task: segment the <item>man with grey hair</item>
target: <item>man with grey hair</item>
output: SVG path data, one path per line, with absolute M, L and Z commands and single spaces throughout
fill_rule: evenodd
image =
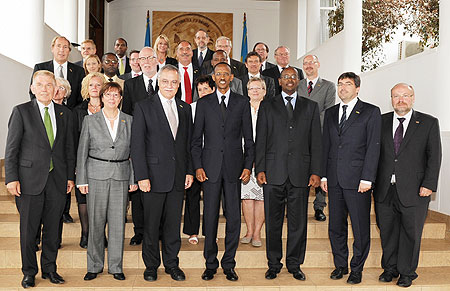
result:
M 280 79 L 281 74 L 282 70 L 288 67 L 292 67 L 289 65 L 290 59 L 290 51 L 288 47 L 284 46 L 280 46 L 274 51 L 274 55 L 277 65 L 277 66 L 270 68 L 267 69 L 262 72 L 262 75 L 270 77 L 274 79 L 275 81 Z M 301 69 L 294 67 L 297 70 L 299 79 L 300 80 L 304 79 L 303 73 Z M 276 84 L 276 95 L 281 94 L 282 89 L 280 84 Z
M 178 68 L 181 75 L 181 80 L 180 85 L 178 89 L 176 97 L 179 98 L 189 104 L 190 104 L 197 99 L 193 100 L 194 95 L 193 92 L 194 92 L 193 88 L 195 80 L 200 76 L 200 69 L 192 63 L 192 58 L 193 54 L 192 49 L 190 42 L 183 40 L 178 44 L 176 52 L 178 63 Z
M 135 177 L 142 192 L 142 200 L 144 208 L 144 237 L 142 251 L 142 255 L 146 268 L 143 279 L 154 282 L 157 278 L 157 270 L 160 264 L 159 238 L 161 234 L 163 264 L 166 272 L 174 280 L 181 281 L 185 280 L 185 274 L 179 267 L 179 261 L 178 254 L 181 246 L 180 229 L 184 191 L 192 185 L 193 179 L 193 169 L 191 159 L 190 143 L 192 128 L 192 115 L 190 105 L 175 97 L 180 83 L 180 73 L 174 65 L 165 65 L 159 70 L 158 77 L 159 90 L 154 94 L 139 102 L 135 106 L 132 130 L 131 156 L 135 173 Z
M 211 60 L 212 56 L 214 52 L 208 48 L 208 44 L 210 40 L 210 38 L 207 31 L 203 29 L 199 29 L 196 33 L 194 39 L 195 42 L 197 46 L 197 48 L 193 50 L 192 62 L 195 67 L 201 68 L 203 62 Z
M 430 115 L 413 110 L 415 98 L 414 89 L 410 85 L 403 83 L 398 83 L 391 90 L 391 100 L 394 111 L 382 115 L 381 136 L 381 148 L 376 179 L 376 185 L 374 189 L 375 211 L 380 234 L 383 253 L 381 261 L 381 265 L 384 270 L 379 277 L 380 282 L 389 282 L 400 275 L 396 285 L 403 287 L 409 287 L 418 276 L 416 272 L 418 264 L 422 232 L 427 214 L 430 201 L 430 195 L 437 190 L 438 180 L 442 156 L 442 152 L 438 119 Z

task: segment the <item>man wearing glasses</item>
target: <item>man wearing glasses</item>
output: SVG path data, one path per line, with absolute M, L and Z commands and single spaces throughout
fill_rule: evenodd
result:
M 104 54 L 102 58 L 102 66 L 104 73 L 104 75 L 106 82 L 115 82 L 121 85 L 121 86 L 123 90 L 124 84 L 124 80 L 120 79 L 117 74 L 118 72 L 118 60 L 117 56 L 113 53 L 109 52 L 109 53 Z

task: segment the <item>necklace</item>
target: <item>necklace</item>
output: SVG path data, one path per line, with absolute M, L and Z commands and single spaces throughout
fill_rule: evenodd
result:
M 97 105 L 94 105 L 89 102 L 88 105 L 90 106 L 95 110 L 99 109 L 101 106 L 101 104 Z

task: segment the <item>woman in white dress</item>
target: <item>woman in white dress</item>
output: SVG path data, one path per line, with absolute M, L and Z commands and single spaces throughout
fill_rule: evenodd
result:
M 240 242 L 246 244 L 251 242 L 254 247 L 259 247 L 262 245 L 261 238 L 261 229 L 264 222 L 264 212 L 263 189 L 258 185 L 253 168 L 250 180 L 247 184 L 242 184 L 241 192 L 242 206 L 245 221 L 247 228 L 247 232 Z M 256 135 L 256 125 L 259 106 L 266 93 L 266 84 L 261 78 L 252 78 L 247 84 L 248 94 L 250 99 L 252 122 L 253 134 L 254 140 Z

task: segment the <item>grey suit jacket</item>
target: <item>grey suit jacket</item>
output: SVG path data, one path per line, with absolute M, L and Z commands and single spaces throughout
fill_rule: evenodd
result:
M 335 105 L 336 99 L 336 87 L 334 83 L 330 81 L 323 79 L 319 77 L 310 95 L 308 97 L 307 83 L 307 79 L 300 80 L 298 87 L 298 93 L 299 95 L 314 101 L 318 103 L 321 123 L 321 127 L 323 127 L 324 116 L 325 114 L 325 110 Z
M 120 111 L 119 122 L 116 138 L 113 142 L 105 120 L 102 111 L 84 118 L 82 130 L 80 136 L 77 158 L 77 173 L 76 177 L 77 185 L 88 184 L 89 179 L 103 180 L 110 179 L 114 179 L 120 181 L 129 180 L 129 184 L 134 184 L 134 175 L 130 160 L 123 162 L 107 162 L 94 159 L 89 157 L 90 156 L 97 158 L 111 160 L 119 160 L 128 159 L 130 155 L 131 134 L 132 116 L 131 116 Z

